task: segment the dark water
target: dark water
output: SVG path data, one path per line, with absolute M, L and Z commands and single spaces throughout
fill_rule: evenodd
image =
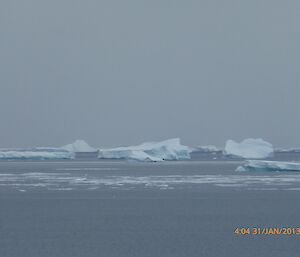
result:
M 273 227 L 300 226 L 299 204 L 300 196 L 300 173 L 238 173 L 234 171 L 240 163 L 236 162 L 192 162 L 149 163 L 103 162 L 0 162 L 0 257 L 94 257 L 98 256 L 109 257 L 190 257 L 279 256 L 299 256 L 299 235 L 287 236 L 270 235 L 250 236 L 238 236 L 234 234 L 235 227 Z

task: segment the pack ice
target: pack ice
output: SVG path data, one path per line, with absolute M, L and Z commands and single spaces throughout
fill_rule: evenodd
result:
M 288 162 L 269 161 L 255 160 L 248 160 L 244 165 L 240 166 L 235 170 L 240 172 L 253 171 L 273 171 L 277 172 L 282 171 L 300 171 L 300 163 Z
M 150 142 L 144 143 L 140 145 L 135 146 L 121 147 L 110 149 L 104 149 L 100 150 L 99 154 L 99 158 L 118 159 L 125 159 L 143 161 L 152 161 L 157 162 L 155 161 L 174 160 L 179 160 L 190 159 L 190 150 L 188 146 L 181 145 L 179 138 L 175 138 L 167 140 L 160 142 Z
M 226 143 L 225 150 L 225 154 L 228 155 L 237 156 L 246 159 L 264 159 L 270 157 L 272 157 L 274 151 L 273 148 L 272 144 L 271 144 L 267 142 L 262 139 L 253 139 L 249 138 L 251 139 L 246 139 L 239 143 L 232 140 L 228 140 Z

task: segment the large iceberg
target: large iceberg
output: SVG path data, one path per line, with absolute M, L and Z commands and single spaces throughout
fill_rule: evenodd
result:
M 49 150 L 43 149 L 45 150 L 37 149 L 31 149 L 29 150 L 1 150 L 0 153 L 0 159 L 5 160 L 36 160 L 65 159 L 72 159 L 74 158 L 74 154 L 66 151 L 61 150 L 47 149 Z
M 290 162 L 267 161 L 258 160 L 248 160 L 244 165 L 240 166 L 235 170 L 240 172 L 253 171 L 273 171 L 277 172 L 282 171 L 300 171 L 300 163 Z
M 99 151 L 99 158 L 118 159 L 125 159 L 143 161 L 152 161 L 177 160 L 181 160 L 190 159 L 190 148 L 186 146 L 181 145 L 179 138 L 175 138 L 159 142 L 148 142 L 137 146 L 121 147 L 110 149 L 103 149 Z
M 64 150 L 65 150 L 69 152 L 96 152 L 97 150 L 89 145 L 83 140 L 76 140 L 74 143 L 66 145 L 60 148 Z
M 228 155 L 240 157 L 246 159 L 263 159 L 268 158 L 273 156 L 273 152 L 274 152 L 272 144 L 271 144 L 267 142 L 262 139 L 246 139 L 240 143 L 238 143 L 232 140 L 228 140 L 226 143 L 225 150 L 225 154 Z

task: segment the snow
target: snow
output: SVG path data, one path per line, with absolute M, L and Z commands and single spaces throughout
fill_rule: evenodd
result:
M 26 150 L 20 151 L 16 151 L 10 150 L 12 151 L 1 151 L 0 154 L 0 159 L 6 160 L 15 159 L 28 159 L 32 160 L 59 159 L 70 159 L 74 158 L 73 154 L 65 151 L 24 151 Z
M 238 143 L 232 140 L 228 140 L 226 143 L 225 150 L 225 154 L 227 155 L 231 155 L 241 157 L 247 159 L 264 159 L 270 157 L 272 157 L 274 151 L 273 148 L 272 144 L 271 144 L 267 142 L 262 139 L 253 139 L 249 138 L 251 139 L 246 139 L 240 143 Z
M 149 142 L 136 146 L 121 147 L 110 149 L 104 149 L 100 150 L 99 154 L 99 158 L 120 159 L 125 159 L 143 161 L 154 161 L 175 160 L 179 160 L 190 159 L 190 149 L 186 146 L 181 145 L 179 138 L 175 138 L 159 142 Z
M 70 152 L 94 152 L 98 150 L 90 146 L 83 140 L 76 140 L 74 143 L 66 145 L 60 148 Z
M 253 171 L 278 171 L 276 172 L 283 171 L 300 171 L 300 163 L 290 162 L 269 161 L 256 160 L 248 160 L 244 165 L 240 166 L 235 170 L 240 172 Z

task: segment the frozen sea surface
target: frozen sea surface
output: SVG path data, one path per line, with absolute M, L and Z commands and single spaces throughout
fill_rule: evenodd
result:
M 270 256 L 297 256 L 300 249 L 299 236 L 236 236 L 233 230 L 237 227 L 259 226 L 264 227 L 283 227 L 290 226 L 299 227 L 300 174 L 296 172 L 282 173 L 268 173 L 234 172 L 240 162 L 200 162 L 196 161 L 153 163 L 143 163 L 108 161 L 93 162 L 64 161 L 60 162 L 0 162 L 0 257 L 75 257 L 79 256 L 90 257 L 94 256 L 113 257 L 167 257 Z

